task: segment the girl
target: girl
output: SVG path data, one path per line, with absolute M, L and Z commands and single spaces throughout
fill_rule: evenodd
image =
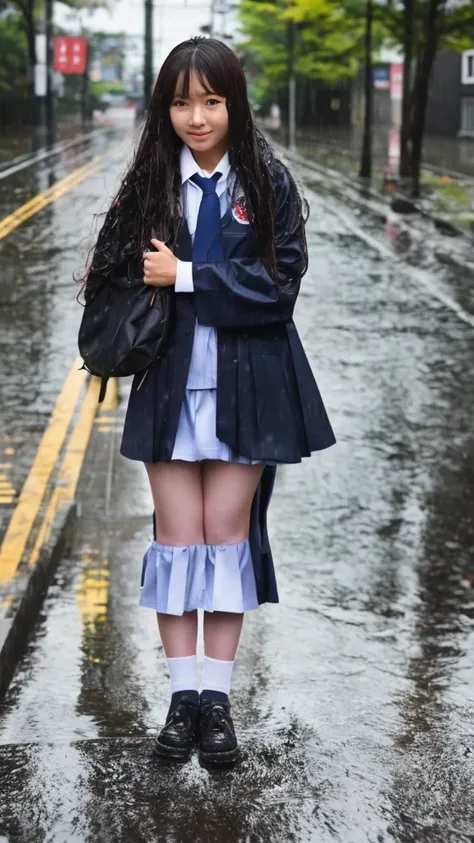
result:
M 171 701 L 166 722 L 157 739 L 155 753 L 169 759 L 186 760 L 196 739 L 202 761 L 220 765 L 234 764 L 239 752 L 229 705 L 231 675 L 245 613 L 265 602 L 279 602 L 266 525 L 266 513 L 278 464 L 299 462 L 313 451 L 330 447 L 336 440 L 292 319 L 301 279 L 307 269 L 305 226 L 308 208 L 287 168 L 276 157 L 254 124 L 248 100 L 245 77 L 236 54 L 218 39 L 195 37 L 174 48 L 160 70 L 135 159 L 108 214 L 94 254 L 93 266 L 101 266 L 101 273 L 128 258 L 130 272 L 142 272 L 144 284 L 167 289 L 172 297 L 170 328 L 163 353 L 147 372 L 134 377 L 124 426 L 121 454 L 145 464 L 154 504 L 154 538 L 143 559 L 141 604 L 155 610 L 171 679 Z M 204 610 L 204 662 L 200 695 L 196 665 L 198 609 Z M 86 287 L 91 288 L 95 274 L 89 272 Z

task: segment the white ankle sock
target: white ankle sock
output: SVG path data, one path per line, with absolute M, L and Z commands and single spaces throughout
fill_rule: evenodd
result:
M 167 659 L 171 682 L 171 694 L 177 691 L 190 690 L 199 690 L 197 670 L 197 656 L 171 658 Z
M 227 661 L 219 660 L 204 656 L 202 680 L 202 690 L 210 690 L 219 691 L 228 695 L 230 691 L 232 670 L 234 663 L 233 661 Z

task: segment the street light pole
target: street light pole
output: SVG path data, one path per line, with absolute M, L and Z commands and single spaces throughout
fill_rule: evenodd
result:
M 296 149 L 296 82 L 294 68 L 294 22 L 290 19 L 287 23 L 288 62 L 288 147 L 293 153 Z
M 47 142 L 50 147 L 54 144 L 56 137 L 55 91 L 54 90 L 54 79 L 53 56 L 54 52 L 53 41 L 53 0 L 45 0 L 45 25 L 46 47 L 46 115 Z
M 152 94 L 153 82 L 153 0 L 145 0 L 144 6 L 145 12 L 145 25 L 144 48 L 144 72 L 143 76 L 144 110 L 147 112 Z
M 209 31 L 210 37 L 214 37 L 215 33 L 215 0 L 211 0 L 210 19 L 210 27 Z
M 365 110 L 361 162 L 359 176 L 362 178 L 370 179 L 372 175 L 372 122 L 373 84 L 372 61 L 372 32 L 373 10 L 373 0 L 367 0 L 366 9 L 365 52 L 365 75 L 364 79 L 365 95 Z

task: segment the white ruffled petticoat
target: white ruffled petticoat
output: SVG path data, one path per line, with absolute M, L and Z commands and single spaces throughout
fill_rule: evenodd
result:
M 161 613 L 176 615 L 197 609 L 240 613 L 259 608 L 255 580 L 248 539 L 237 544 L 220 545 L 166 546 L 153 541 L 143 558 L 141 605 Z

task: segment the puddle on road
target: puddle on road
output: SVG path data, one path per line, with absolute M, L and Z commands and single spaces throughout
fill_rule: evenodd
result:
M 196 756 L 185 766 L 169 767 L 149 757 L 151 740 L 78 742 L 65 748 L 41 746 L 41 769 L 35 764 L 38 748 L 33 745 L 12 748 L 3 762 L 9 770 L 11 800 L 22 800 L 22 813 L 2 804 L 2 824 L 16 840 L 65 840 L 65 829 L 69 828 L 67 840 L 108 842 L 127 841 L 167 841 L 171 843 L 203 843 L 211 840 L 233 843 L 281 840 L 316 840 L 328 839 L 314 833 L 316 815 L 319 827 L 327 822 L 321 813 L 321 801 L 328 784 L 324 776 L 323 762 L 318 757 L 319 741 L 306 729 L 293 722 L 288 729 L 272 736 L 267 733 L 260 737 L 246 734 L 242 742 L 243 760 L 237 769 L 223 773 L 211 773 L 200 767 Z M 60 819 L 53 819 L 59 809 Z

